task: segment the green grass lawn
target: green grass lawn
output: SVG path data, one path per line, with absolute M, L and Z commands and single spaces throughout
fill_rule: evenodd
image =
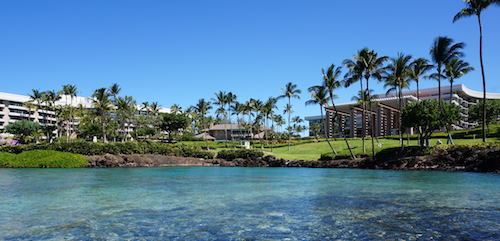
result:
M 284 147 L 274 148 L 274 149 L 271 155 L 288 160 L 318 160 L 322 153 L 330 152 L 331 150 L 327 142 L 309 143 L 290 147 L 290 151 L 288 151 L 288 147 Z M 377 143 L 375 139 L 375 150 L 378 152 L 385 148 L 400 146 L 399 140 L 385 139 L 378 139 L 382 145 L 382 148 L 377 147 Z M 344 140 L 343 142 L 339 140 L 330 142 L 339 155 L 349 156 L 349 152 Z M 350 140 L 349 143 L 355 155 L 359 155 L 363 153 L 362 140 Z M 482 143 L 481 139 L 476 138 L 475 140 L 471 139 L 454 139 L 454 144 L 471 143 Z M 367 154 L 371 156 L 371 138 L 366 138 L 365 142 L 366 146 Z M 439 138 L 428 139 L 431 146 L 436 146 L 438 139 L 440 139 L 446 145 L 446 139 Z M 418 140 L 410 140 L 410 146 L 418 146 Z M 500 138 L 488 138 L 488 141 L 498 141 Z M 264 151 L 271 153 L 271 148 L 266 147 Z M 407 140 L 403 140 L 406 147 L 407 145 Z

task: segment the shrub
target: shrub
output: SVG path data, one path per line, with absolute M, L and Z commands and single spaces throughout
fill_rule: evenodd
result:
M 264 153 L 260 150 L 248 149 L 240 149 L 236 150 L 222 150 L 218 152 L 217 157 L 222 159 L 231 160 L 238 158 L 258 157 L 263 157 Z
M 50 150 L 85 155 L 97 155 L 112 154 L 116 155 L 121 154 L 155 154 L 190 157 L 195 157 L 213 159 L 215 155 L 214 153 L 203 151 L 200 146 L 188 145 L 174 145 L 149 141 L 139 141 L 119 143 L 109 143 L 107 144 L 82 141 L 69 142 L 71 143 L 63 142 L 38 144 L 34 144 L 2 147 L 0 151 L 15 154 L 17 154 L 32 150 Z
M 58 168 L 56 167 L 65 168 L 85 167 L 88 163 L 87 159 L 82 155 L 69 153 L 59 152 L 51 150 L 33 150 L 31 151 L 27 151 L 20 154 L 14 154 L 2 152 L 0 154 L 0 166 L 17 167 L 24 167 L 47 168 Z
M 317 160 L 325 161 L 334 160 L 336 156 L 335 153 L 331 152 L 327 152 L 329 153 L 325 153 L 321 154 L 320 158 Z

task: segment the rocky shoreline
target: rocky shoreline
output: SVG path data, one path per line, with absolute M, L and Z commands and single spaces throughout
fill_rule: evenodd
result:
M 88 167 L 151 167 L 174 166 L 215 166 L 238 167 L 296 167 L 319 168 L 348 168 L 371 169 L 399 170 L 454 171 L 483 172 L 500 173 L 500 149 L 490 149 L 476 150 L 471 149 L 464 151 L 455 150 L 451 151 L 443 150 L 437 153 L 431 155 L 419 156 L 393 156 L 381 158 L 360 158 L 353 160 L 311 161 L 277 159 L 273 156 L 266 156 L 262 158 L 255 157 L 243 159 L 240 158 L 232 160 L 216 159 L 209 159 L 156 155 L 149 154 L 143 155 L 114 155 L 108 154 L 100 156 L 85 156 L 89 161 Z

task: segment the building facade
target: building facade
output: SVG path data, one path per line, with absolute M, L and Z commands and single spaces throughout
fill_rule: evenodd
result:
M 0 92 L 0 133 L 4 130 L 6 126 L 20 120 L 28 120 L 40 123 L 40 125 L 55 125 L 57 121 L 57 117 L 55 112 L 47 109 L 47 105 L 45 102 L 40 104 L 40 105 L 36 102 L 31 101 L 29 96 Z M 63 95 L 61 99 L 55 102 L 56 106 L 70 105 L 74 107 L 80 107 L 87 109 L 94 109 L 92 98 L 84 97 L 74 97 L 71 101 L 71 97 Z M 159 113 L 169 113 L 172 111 L 167 108 L 160 108 Z M 127 125 L 127 133 L 134 129 L 133 125 Z M 141 106 L 136 106 L 137 110 L 141 110 Z M 27 103 L 31 103 L 35 106 L 30 107 Z M 145 111 L 140 111 L 139 114 L 145 114 Z M 78 119 L 76 119 L 74 124 L 78 124 Z M 110 117 L 114 117 L 114 113 L 111 113 Z
M 337 104 L 336 107 L 338 114 L 337 118 L 333 106 L 325 106 L 326 113 L 325 118 L 327 122 L 327 128 L 326 132 L 329 137 L 343 137 L 344 135 L 351 138 L 367 136 L 371 136 L 372 131 L 375 136 L 397 135 L 400 123 L 399 114 L 399 99 L 395 93 L 390 95 L 383 94 L 381 98 L 372 100 L 371 109 L 369 105 L 365 112 L 365 116 L 362 115 L 362 109 L 358 102 L 352 102 Z M 461 108 L 462 119 L 452 125 L 454 129 L 465 129 L 475 127 L 477 123 L 468 120 L 468 111 L 471 106 L 477 104 L 479 100 L 483 98 L 483 92 L 474 91 L 469 89 L 464 84 L 459 84 L 451 86 L 441 86 L 441 99 L 455 104 Z M 416 91 L 406 91 L 402 92 L 401 109 L 409 103 L 415 101 L 439 98 L 439 87 L 433 88 L 421 89 L 418 100 Z M 311 125 L 315 122 L 321 122 L 321 116 L 305 117 Z M 487 99 L 500 99 L 500 93 L 486 93 Z M 411 128 L 404 131 L 413 135 Z

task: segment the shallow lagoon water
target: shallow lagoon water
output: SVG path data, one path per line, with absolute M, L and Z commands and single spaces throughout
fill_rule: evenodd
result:
M 11 240 L 109 239 L 114 240 L 132 239 L 155 240 L 161 239 L 186 240 L 385 240 L 500 240 L 500 175 L 495 174 L 332 169 L 278 168 L 183 167 L 160 167 L 154 168 L 64 169 L 0 169 L 0 239 Z

